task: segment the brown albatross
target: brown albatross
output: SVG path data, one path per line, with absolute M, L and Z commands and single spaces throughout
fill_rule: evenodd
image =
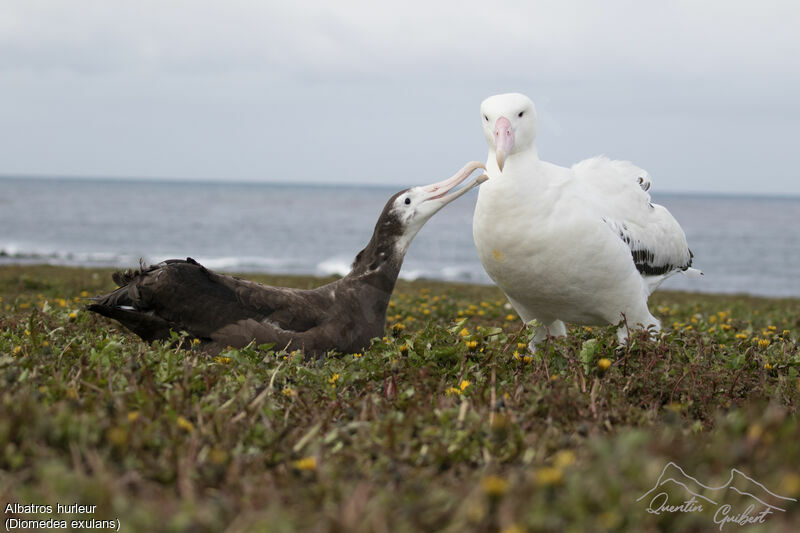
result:
M 406 252 L 411 241 L 427 220 L 447 204 L 487 179 L 484 173 L 458 191 L 448 194 L 483 164 L 471 161 L 449 179 L 431 185 L 415 187 L 398 192 L 389 199 L 378 220 L 370 242 L 356 257 L 348 274 L 341 279 L 312 290 L 269 286 L 210 271 L 192 259 L 171 259 L 137 271 L 117 272 L 113 277 L 119 288 L 108 294 L 96 297 L 88 310 L 116 320 L 145 341 L 169 339 L 171 331 L 186 332 L 192 339 L 200 340 L 200 348 L 209 353 L 217 353 L 228 347 L 243 347 L 254 341 L 258 344 L 273 343 L 277 349 L 300 350 L 317 358 L 332 350 L 342 353 L 358 352 L 368 347 L 372 338 L 383 336 L 387 307 Z

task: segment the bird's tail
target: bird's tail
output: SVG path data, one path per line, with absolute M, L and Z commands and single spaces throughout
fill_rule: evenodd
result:
M 146 341 L 170 338 L 170 324 L 154 314 L 138 308 L 135 300 L 138 293 L 136 286 L 136 280 L 146 273 L 144 264 L 140 263 L 140 269 L 115 272 L 112 277 L 119 287 L 107 294 L 89 298 L 93 303 L 87 306 L 86 309 L 117 321 Z
M 170 324 L 166 321 L 152 314 L 138 311 L 132 308 L 115 307 L 98 304 L 92 304 L 87 307 L 88 310 L 118 321 L 123 325 L 145 341 L 164 340 L 170 338 Z

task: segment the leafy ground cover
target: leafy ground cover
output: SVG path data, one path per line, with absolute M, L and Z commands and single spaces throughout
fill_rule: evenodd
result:
M 4 519 L 117 519 L 123 531 L 657 531 L 795 531 L 800 518 L 800 502 L 788 502 L 759 525 L 716 524 L 714 510 L 648 512 L 649 500 L 636 500 L 652 488 L 669 461 L 708 485 L 724 485 L 734 467 L 779 495 L 800 499 L 798 400 L 800 301 L 662 292 L 652 298 L 651 307 L 665 326 L 658 338 L 636 333 L 627 346 L 617 349 L 614 327 L 571 327 L 567 339 L 553 339 L 533 357 L 526 349 L 529 334 L 497 288 L 428 282 L 400 282 L 390 305 L 386 334 L 362 354 L 336 354 L 317 362 L 272 346 L 254 346 L 209 357 L 195 350 L 189 340 L 176 336 L 171 343 L 146 345 L 111 322 L 82 310 L 86 297 L 114 288 L 107 270 L 8 266 L 0 268 L 0 504 L 96 504 L 95 513 L 6 512 Z M 313 278 L 250 276 L 271 284 L 312 287 L 326 281 Z M 727 494 L 733 513 L 748 503 L 746 495 Z M 689 498 L 675 486 L 666 489 L 672 503 Z

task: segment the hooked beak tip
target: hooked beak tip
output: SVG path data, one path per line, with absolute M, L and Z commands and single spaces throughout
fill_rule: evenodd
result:
M 505 156 L 505 154 L 499 151 L 498 150 L 496 157 L 497 164 L 500 171 L 502 172 L 504 168 Z

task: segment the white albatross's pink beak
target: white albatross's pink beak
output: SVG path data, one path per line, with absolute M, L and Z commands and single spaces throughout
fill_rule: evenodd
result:
M 495 123 L 494 133 L 496 152 L 496 158 L 498 166 L 502 173 L 505 161 L 513 148 L 514 144 L 514 133 L 512 129 L 510 121 L 505 117 L 501 116 Z
M 452 194 L 446 195 L 465 180 L 477 169 L 485 169 L 485 167 L 481 162 L 473 161 L 468 163 L 463 167 L 453 176 L 445 180 L 429 185 L 420 187 L 428 196 L 423 200 L 426 202 L 433 200 L 438 200 L 443 206 L 461 196 L 471 189 L 487 180 L 489 176 L 482 174 L 476 178 L 473 182 Z

